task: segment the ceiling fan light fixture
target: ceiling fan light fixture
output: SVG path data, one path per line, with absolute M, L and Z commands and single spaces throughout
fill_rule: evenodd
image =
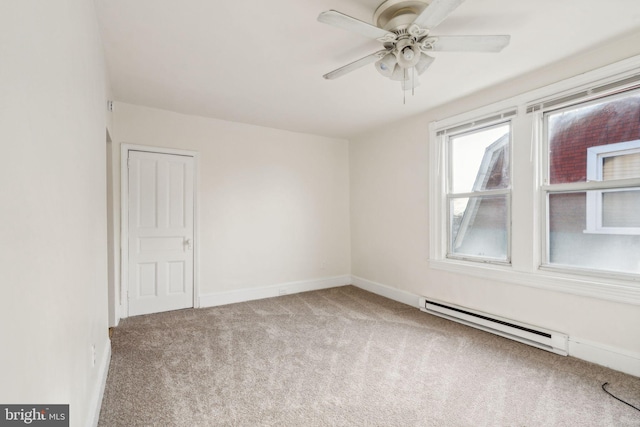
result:
M 405 47 L 401 53 L 403 57 L 406 61 L 410 61 L 414 58 L 415 54 L 415 53 L 412 48 L 408 47 Z
M 421 52 L 417 45 L 413 41 L 409 39 L 401 39 L 396 45 L 396 53 L 398 64 L 403 68 L 407 69 L 412 67 L 416 65 L 420 58 L 420 54 Z
M 416 65 L 415 66 L 416 72 L 417 70 L 418 75 L 420 75 L 432 64 L 435 59 L 435 58 L 428 55 L 422 52 L 420 54 L 420 58 Z
M 390 77 L 393 73 L 397 63 L 396 57 L 393 53 L 389 53 L 375 63 L 376 68 L 380 74 L 386 77 Z
M 404 68 L 403 68 L 398 64 L 397 64 L 394 69 L 392 74 L 389 78 L 394 81 L 404 81 L 408 79 L 409 77 L 408 70 Z

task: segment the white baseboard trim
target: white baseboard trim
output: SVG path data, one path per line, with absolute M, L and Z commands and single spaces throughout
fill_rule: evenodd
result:
M 638 377 L 640 377 L 640 354 L 601 344 L 578 338 L 569 337 L 569 355 L 584 360 L 616 370 Z
M 640 377 L 640 354 L 634 353 L 628 351 L 598 343 L 574 337 L 569 336 L 568 345 L 568 355 L 583 360 L 603 366 L 635 376 Z M 402 290 L 356 276 L 352 276 L 352 284 L 360 288 L 387 298 L 415 307 L 419 307 L 419 296 Z
M 111 341 L 107 339 L 107 344 L 105 347 L 99 368 L 97 385 L 90 403 L 90 408 L 88 414 L 88 422 L 84 425 L 89 425 L 93 427 L 97 427 L 99 420 L 102 402 L 106 385 L 111 356 Z
M 359 288 L 402 303 L 418 308 L 420 296 L 379 283 L 375 282 L 356 276 L 351 276 L 351 284 Z
M 201 294 L 199 298 L 199 306 L 203 308 L 268 298 L 291 294 L 343 286 L 347 285 L 351 283 L 351 276 L 347 275 L 338 276 L 285 283 L 261 287 L 251 288 L 231 291 Z

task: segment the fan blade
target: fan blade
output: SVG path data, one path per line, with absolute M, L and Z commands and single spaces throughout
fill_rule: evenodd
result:
M 383 38 L 391 38 L 395 39 L 395 35 L 387 31 L 334 10 L 331 10 L 320 13 L 318 17 L 318 21 L 327 24 L 353 32 L 357 33 L 366 37 L 374 39 Z
M 364 66 L 371 63 L 375 62 L 382 57 L 389 51 L 385 49 L 386 50 L 381 50 L 355 61 L 342 67 L 323 75 L 323 78 L 328 79 L 335 79 Z
M 433 29 L 438 25 L 461 4 L 466 0 L 433 0 L 422 12 L 415 20 L 413 24 L 417 24 L 420 28 Z
M 490 52 L 499 52 L 510 43 L 510 36 L 506 35 L 480 35 L 478 36 L 435 36 L 436 41 L 434 42 L 432 51 L 445 51 Z

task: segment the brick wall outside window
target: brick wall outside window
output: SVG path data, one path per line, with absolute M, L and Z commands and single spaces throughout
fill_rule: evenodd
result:
M 574 110 L 555 116 L 550 124 L 550 184 L 581 182 L 586 181 L 587 148 L 597 146 L 640 139 L 640 96 L 624 98 L 618 101 L 584 108 L 586 111 Z

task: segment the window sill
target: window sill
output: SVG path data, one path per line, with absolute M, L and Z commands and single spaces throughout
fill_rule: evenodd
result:
M 430 268 L 491 280 L 571 294 L 636 305 L 640 305 L 640 276 L 619 274 L 595 273 L 586 272 L 582 270 L 578 273 L 569 269 L 546 266 L 541 267 L 533 272 L 519 271 L 509 266 L 482 263 L 482 264 L 446 259 L 437 260 L 431 259 L 429 263 Z
M 490 266 L 503 266 L 510 267 L 511 263 L 509 259 L 499 258 L 490 258 L 482 256 L 478 256 L 455 254 L 447 254 L 445 262 L 451 262 L 455 263 L 459 262 L 465 264 L 472 263 L 473 265 L 478 264 Z
M 597 228 L 593 229 L 587 229 L 583 230 L 583 234 L 594 234 L 617 235 L 640 235 L 640 228 Z

